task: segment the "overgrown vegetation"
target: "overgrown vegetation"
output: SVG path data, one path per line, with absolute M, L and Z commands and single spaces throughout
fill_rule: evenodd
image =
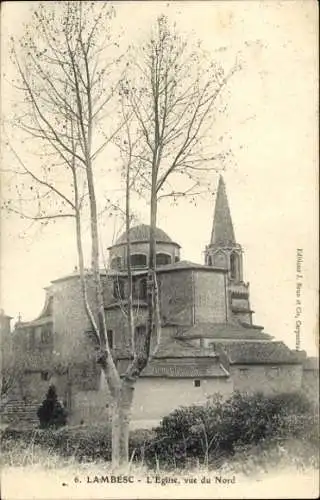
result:
M 177 466 L 181 467 L 195 463 L 199 460 L 206 465 L 222 463 L 226 457 L 233 456 L 237 450 L 267 442 L 275 441 L 280 442 L 292 437 L 317 443 L 317 419 L 311 405 L 303 395 L 298 393 L 268 396 L 258 393 L 254 395 L 235 393 L 225 402 L 219 397 L 215 397 L 204 406 L 195 405 L 178 409 L 162 419 L 160 426 L 155 429 L 155 435 L 148 448 L 148 457 L 152 464 L 154 459 L 163 466 Z
M 257 466 L 266 467 L 271 464 L 275 465 L 284 460 L 300 467 L 318 466 L 318 446 L 319 438 L 317 413 L 304 396 L 298 393 L 267 396 L 261 394 L 247 395 L 236 393 L 224 402 L 217 396 L 204 405 L 180 408 L 163 418 L 160 425 L 152 430 L 135 430 L 130 433 L 130 456 L 132 462 L 158 469 L 178 469 L 199 467 L 214 468 L 229 468 L 231 463 L 244 472 L 249 472 Z M 111 461 L 111 429 L 107 427 L 80 427 L 69 428 L 21 431 L 6 429 L 2 436 L 2 446 L 3 460 L 10 464 L 14 462 L 12 450 L 19 450 L 20 458 L 16 465 L 23 465 L 32 450 L 46 450 L 52 455 L 83 462 Z

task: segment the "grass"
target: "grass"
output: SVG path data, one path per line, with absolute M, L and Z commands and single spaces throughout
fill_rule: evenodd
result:
M 237 450 L 234 456 L 228 459 L 217 468 L 209 469 L 199 464 L 188 470 L 150 471 L 141 463 L 131 463 L 120 473 L 133 475 L 135 479 L 134 491 L 126 485 L 85 484 L 87 476 L 92 477 L 101 475 L 112 474 L 111 463 L 100 460 L 79 462 L 74 456 L 63 457 L 49 449 L 42 448 L 31 439 L 29 444 L 17 439 L 5 444 L 1 454 L 2 486 L 3 498 L 12 498 L 16 500 L 64 498 L 137 498 L 135 489 L 139 486 L 139 498 L 296 498 L 317 498 L 318 486 L 318 450 L 312 447 L 309 443 L 291 439 L 286 442 L 284 446 L 273 442 Z M 169 484 L 164 487 L 158 484 L 146 484 L 146 477 L 156 475 L 165 481 L 169 478 L 179 477 L 179 487 Z M 215 476 L 236 477 L 236 483 L 227 487 L 215 483 Z M 210 486 L 201 484 L 201 480 L 204 476 L 212 478 Z M 197 479 L 197 485 L 184 484 L 186 478 Z M 75 477 L 82 478 L 82 485 L 75 484 Z
M 219 464 L 218 468 L 225 472 L 242 473 L 240 474 L 250 475 L 256 471 L 266 471 L 272 468 L 290 467 L 302 470 L 309 468 L 317 469 L 319 466 L 319 453 L 316 445 L 306 441 L 290 438 L 280 443 L 276 440 L 262 442 L 257 445 L 242 447 L 237 449 L 235 455 L 224 460 Z M 101 460 L 90 460 L 80 461 L 75 455 L 67 456 L 63 456 L 49 448 L 46 448 L 34 443 L 34 437 L 28 442 L 21 439 L 11 439 L 3 442 L 0 463 L 0 467 L 16 467 L 37 466 L 41 465 L 45 469 L 52 469 L 60 467 L 81 467 L 96 466 L 101 468 L 101 465 L 106 466 L 108 462 Z M 143 471 L 147 470 L 143 463 L 139 463 L 130 464 L 130 468 L 135 468 Z M 195 469 L 201 469 L 200 459 Z

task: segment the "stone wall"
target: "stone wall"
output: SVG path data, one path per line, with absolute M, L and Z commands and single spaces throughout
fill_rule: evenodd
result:
M 109 405 L 110 401 L 109 397 L 109 393 L 103 372 L 101 370 L 96 390 L 83 390 L 80 385 L 74 384 L 71 389 L 70 398 L 71 399 L 70 404 L 71 412 L 68 420 L 70 425 L 78 425 L 82 423 L 87 424 L 100 424 L 108 421 L 109 417 Z
M 54 350 L 57 356 L 66 361 L 85 361 L 88 356 L 88 352 L 92 350 L 93 346 L 89 338 L 85 333 L 86 330 L 90 330 L 91 326 L 84 307 L 81 293 L 80 278 L 77 276 L 56 282 L 52 285 L 52 289 L 54 297 L 53 302 L 53 318 L 54 340 Z M 92 280 L 89 276 L 87 279 L 88 301 L 91 306 L 94 302 L 94 290 Z
M 224 273 L 213 272 L 202 270 L 200 271 L 194 271 L 194 277 L 195 295 L 194 299 L 195 303 L 195 323 L 202 322 L 222 323 L 226 322 L 227 314 L 227 301 L 226 294 L 225 277 Z
M 227 398 L 232 392 L 233 385 L 231 380 L 222 378 L 210 379 L 201 379 L 201 383 L 200 387 L 194 387 L 194 379 L 175 379 L 151 377 L 153 378 L 140 378 L 136 383 L 131 417 L 132 423 L 132 427 L 151 427 L 158 424 L 161 418 L 180 406 L 188 406 L 194 404 L 204 404 L 210 396 L 214 394 L 219 393 Z M 69 421 L 71 425 L 77 425 L 82 422 L 86 424 L 90 423 L 95 424 L 103 422 L 107 422 L 110 417 L 110 409 L 107 392 L 105 388 L 101 387 L 99 391 L 74 391 L 72 398 L 72 404 L 73 408 Z
M 126 348 L 130 348 L 130 342 L 128 330 L 127 318 L 120 307 L 112 309 L 106 311 L 106 319 L 107 329 L 113 331 L 113 347 L 118 349 L 128 347 Z M 147 312 L 146 308 L 138 308 L 134 307 L 134 323 L 136 326 L 142 324 L 146 324 Z
M 230 373 L 233 380 L 234 390 L 252 393 L 258 391 L 260 391 L 266 394 L 298 391 L 301 387 L 302 373 L 302 365 L 230 365 Z
M 132 421 L 159 421 L 161 418 L 180 406 L 188 406 L 194 404 L 198 404 L 205 403 L 208 397 L 214 394 L 219 393 L 226 397 L 232 393 L 233 385 L 231 379 L 222 378 L 200 379 L 200 387 L 195 387 L 194 383 L 194 379 L 187 379 L 161 378 L 156 377 L 152 378 L 142 378 L 138 380 L 135 390 L 132 413 Z
M 160 303 L 161 316 L 165 322 L 183 324 L 192 324 L 193 318 L 193 270 L 182 270 L 180 271 L 159 273 Z
M 107 397 L 102 390 L 97 391 L 78 391 L 73 394 L 72 399 L 72 411 L 69 418 L 69 425 L 78 425 L 82 423 L 87 424 L 96 424 L 107 423 L 109 420 L 109 410 L 107 406 L 108 402 Z

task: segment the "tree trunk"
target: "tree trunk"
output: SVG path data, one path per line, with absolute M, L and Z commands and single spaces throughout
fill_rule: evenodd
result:
M 154 175 L 153 175 L 150 205 L 150 231 L 149 254 L 149 263 L 147 287 L 147 303 L 148 307 L 147 328 L 147 335 L 149 342 L 148 347 L 150 351 L 150 342 L 152 337 L 154 322 L 154 289 L 156 265 L 156 232 L 157 210 L 156 187 L 156 180 Z
M 127 165 L 126 176 L 126 228 L 127 250 L 126 260 L 128 277 L 128 286 L 127 309 L 127 313 L 128 327 L 131 344 L 131 351 L 134 356 L 135 350 L 134 325 L 133 306 L 133 282 L 132 278 L 131 257 L 131 251 L 130 228 L 130 172 L 131 158 L 130 158 Z
M 129 460 L 129 427 L 134 390 L 133 385 L 125 381 L 123 381 L 120 391 L 114 399 L 113 397 L 112 412 L 112 466 L 113 470 L 118 470 L 127 465 Z

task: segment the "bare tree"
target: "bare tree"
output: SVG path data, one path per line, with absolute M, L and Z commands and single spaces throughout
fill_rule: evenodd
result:
M 108 48 L 118 44 L 111 39 L 110 25 L 114 10 L 105 3 L 97 4 L 90 2 L 64 2 L 60 4 L 40 5 L 33 15 L 33 19 L 18 43 L 13 40 L 11 55 L 18 74 L 16 88 L 23 98 L 11 123 L 33 146 L 26 156 L 41 150 L 39 161 L 29 167 L 27 159 L 20 156 L 9 141 L 8 145 L 14 157 L 14 168 L 9 170 L 24 182 L 15 185 L 20 196 L 11 198 L 4 204 L 8 210 L 30 220 L 44 222 L 65 218 L 74 218 L 83 303 L 92 327 L 98 361 L 105 373 L 113 410 L 113 462 L 115 466 L 128 459 L 128 424 L 123 402 L 132 392 L 122 380 L 116 368 L 108 342 L 100 267 L 97 197 L 95 183 L 96 160 L 106 147 L 117 130 L 107 133 L 109 107 L 116 87 L 117 67 L 115 59 L 107 59 Z M 81 226 L 87 202 L 88 207 L 91 239 L 91 271 L 95 293 L 94 304 L 89 303 L 87 292 L 87 279 L 84 263 Z M 26 202 L 36 200 L 36 211 L 26 213 Z M 25 195 L 28 188 L 30 195 Z
M 139 48 L 133 48 L 127 63 L 128 70 L 121 83 L 121 95 L 125 102 L 124 106 L 132 116 L 131 127 L 136 146 L 132 152 L 132 141 L 128 141 L 128 129 L 121 129 L 126 138 L 121 144 L 122 149 L 127 151 L 130 157 L 130 164 L 135 180 L 135 188 L 139 193 L 147 198 L 150 204 L 150 244 L 148 268 L 148 320 L 146 332 L 137 363 L 132 365 L 129 370 L 132 376 L 136 376 L 146 366 L 151 355 L 150 347 L 153 337 L 160 339 L 161 327 L 156 269 L 156 240 L 155 233 L 159 201 L 163 198 L 195 197 L 210 187 L 210 181 L 204 181 L 204 174 L 223 168 L 229 152 L 217 147 L 213 144 L 213 125 L 216 114 L 224 111 L 221 96 L 223 90 L 239 66 L 236 62 L 227 73 L 215 61 L 207 61 L 205 53 L 177 33 L 174 27 L 170 28 L 166 17 L 160 15 L 148 41 Z
M 214 64 L 206 71 L 188 71 L 196 65 L 197 56 L 179 36 L 169 30 L 165 17 L 159 18 L 151 40 L 134 60 L 132 78 L 120 78 L 114 59 L 108 61 L 105 55 L 109 46 L 114 44 L 109 28 L 113 12 L 106 3 L 78 2 L 39 5 L 18 46 L 13 40 L 12 57 L 18 73 L 17 90 L 22 96 L 12 123 L 31 145 L 28 154 L 23 159 L 9 143 L 15 162 L 13 173 L 28 181 L 16 187 L 21 191 L 17 204 L 11 197 L 6 204 L 7 209 L 33 221 L 47 222 L 51 220 L 70 218 L 75 221 L 75 228 L 83 303 L 92 327 L 94 340 L 98 353 L 97 360 L 105 372 L 112 409 L 112 457 L 114 467 L 128 461 L 129 423 L 135 383 L 151 357 L 152 334 L 160 337 L 161 329 L 155 255 L 156 248 L 155 231 L 159 198 L 167 196 L 190 196 L 199 192 L 201 172 L 208 169 L 207 163 L 223 157 L 223 153 L 211 154 L 206 136 L 218 98 L 235 68 L 225 75 Z M 125 373 L 121 374 L 117 370 L 108 341 L 100 266 L 98 211 L 96 184 L 97 158 L 123 126 L 124 133 L 127 139 L 122 150 L 125 155 L 127 256 L 127 266 L 129 281 L 129 303 L 126 311 L 132 347 L 132 359 Z M 130 196 L 134 189 L 142 193 L 147 191 L 150 202 L 150 253 L 147 284 L 148 324 L 144 334 L 137 339 L 135 335 L 132 307 L 132 274 L 130 264 Z M 91 270 L 95 293 L 94 304 L 89 303 L 87 295 L 87 279 L 84 263 L 81 228 L 86 208 L 89 214 L 91 242 Z M 115 93 L 119 94 L 122 105 L 120 126 L 112 131 L 109 119 L 110 104 Z M 177 174 L 183 174 L 190 184 L 183 189 L 171 187 Z M 24 207 L 29 200 L 36 201 L 36 212 L 26 214 Z M 28 160 L 30 153 L 38 155 L 39 161 L 31 166 Z M 110 133 L 104 132 L 109 122 Z

